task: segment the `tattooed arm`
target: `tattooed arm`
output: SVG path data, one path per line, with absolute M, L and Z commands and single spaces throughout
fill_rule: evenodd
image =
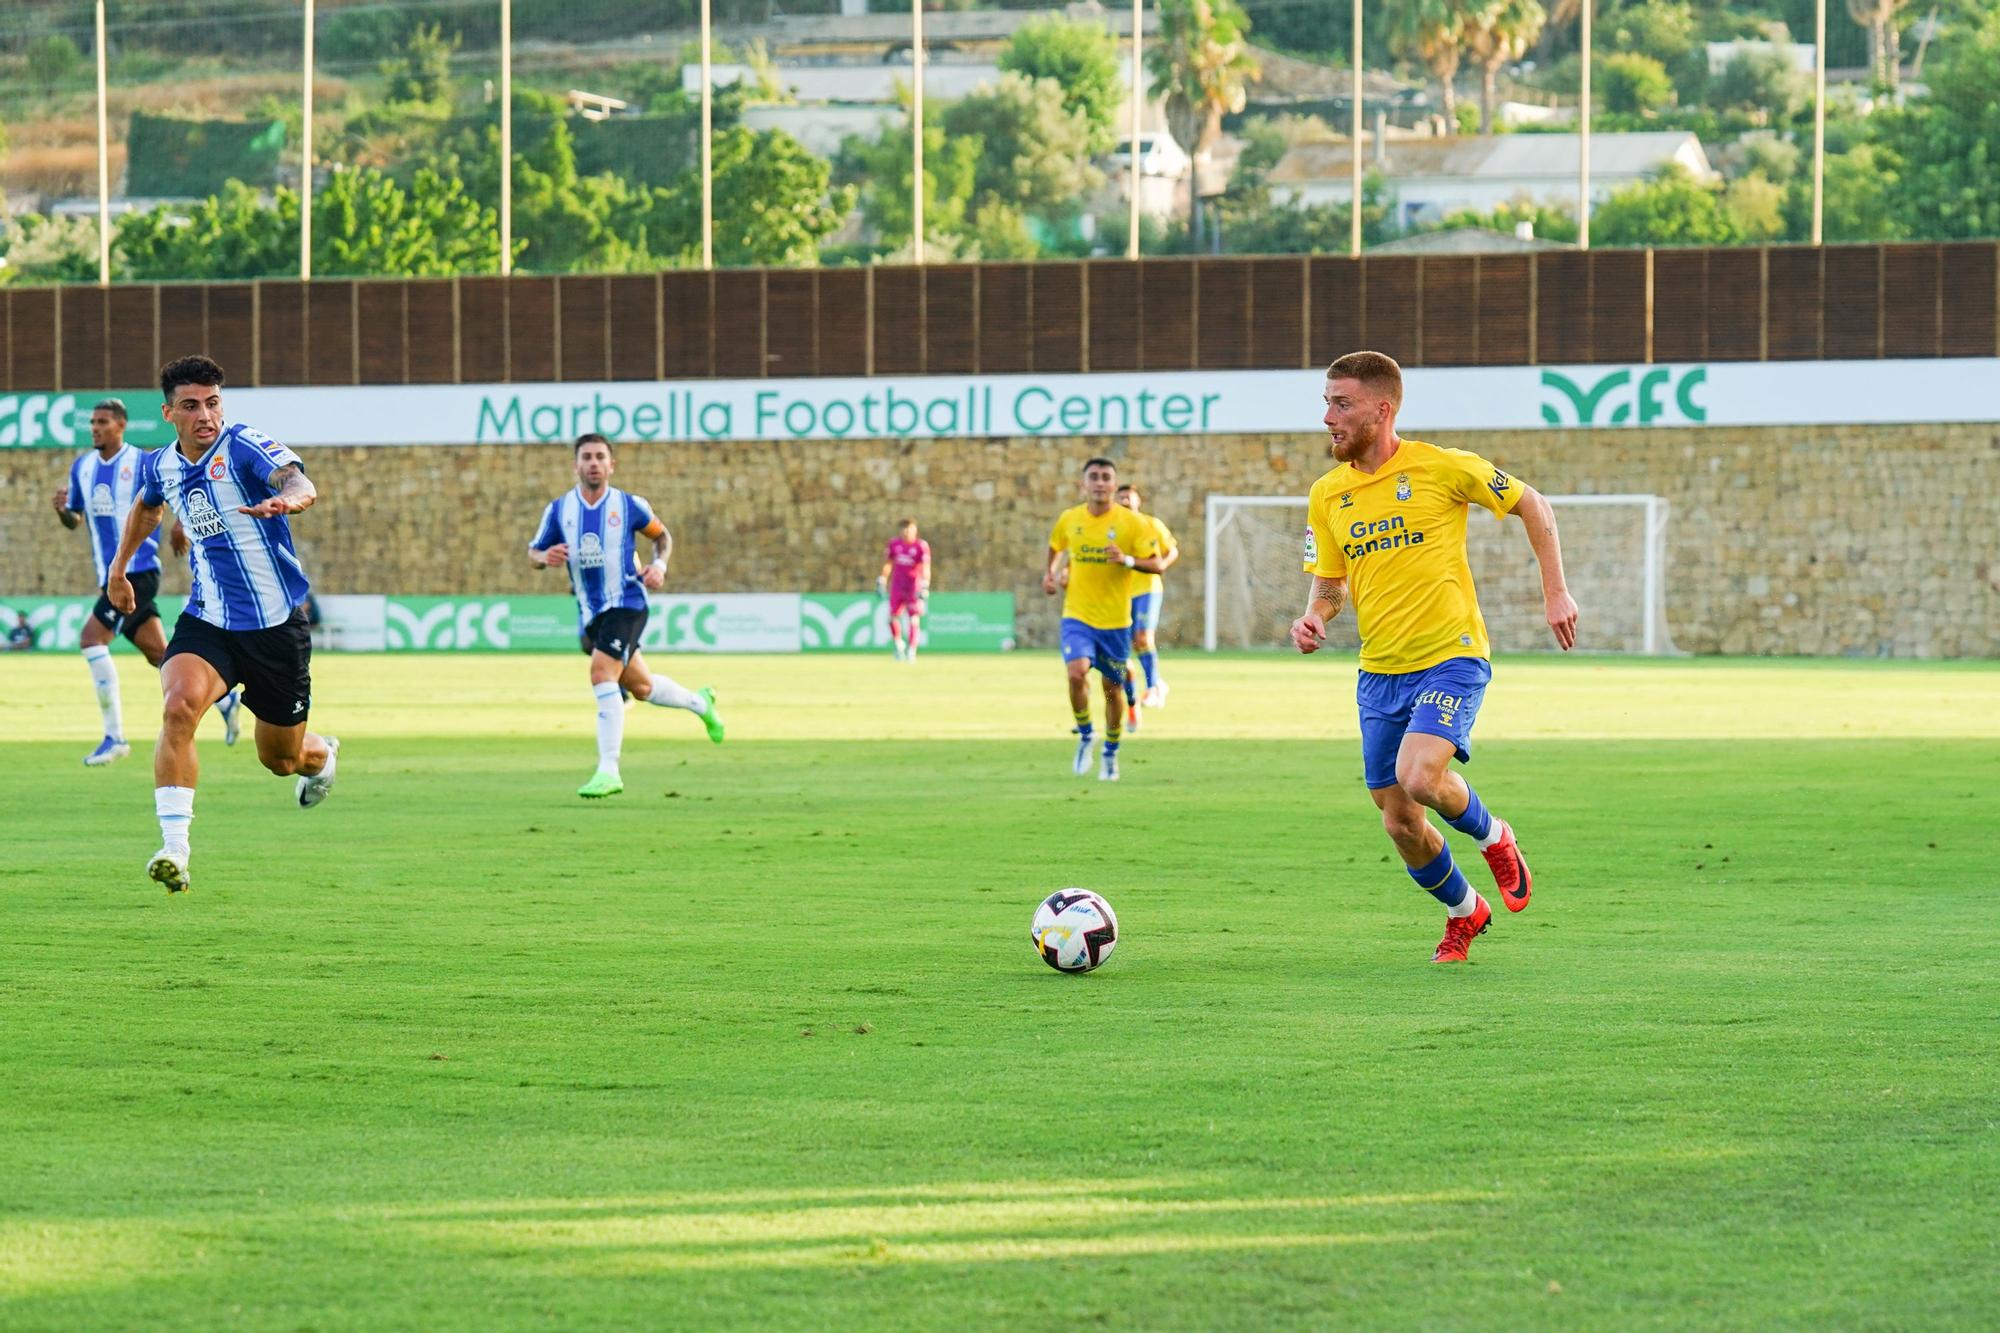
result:
M 1337 616 L 1347 600 L 1347 581 L 1345 577 L 1330 577 L 1315 575 L 1305 613 L 1292 623 L 1290 633 L 1291 641 L 1301 654 L 1310 654 L 1323 645 L 1326 637 L 1326 624 Z
M 238 512 L 261 518 L 266 518 L 297 513 L 311 506 L 317 498 L 316 489 L 299 464 L 291 463 L 278 468 L 270 474 L 268 482 L 278 493 L 254 505 L 239 507 Z
M 1541 572 L 1547 621 L 1560 647 L 1566 651 L 1575 645 L 1578 607 L 1567 591 L 1553 505 L 1532 487 L 1524 487 L 1522 495 L 1512 512 L 1523 521 Z

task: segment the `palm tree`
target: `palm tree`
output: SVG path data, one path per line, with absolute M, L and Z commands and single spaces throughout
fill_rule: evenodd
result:
M 1442 84 L 1443 112 L 1447 133 L 1456 133 L 1456 95 L 1454 85 L 1464 47 L 1466 0 L 1401 0 L 1392 12 L 1388 37 L 1391 49 L 1403 57 L 1420 61 Z
M 1468 11 L 1463 30 L 1466 48 L 1482 72 L 1481 105 L 1482 134 L 1490 135 L 1496 132 L 1495 111 L 1497 73 L 1503 65 L 1519 60 L 1538 38 L 1547 20 L 1547 16 L 1539 0 L 1487 0 Z
M 1206 160 L 1220 134 L 1223 115 L 1240 112 L 1246 103 L 1248 84 L 1262 76 L 1260 67 L 1249 53 L 1247 37 L 1251 22 L 1236 0 L 1160 0 L 1159 35 L 1147 49 L 1147 62 L 1153 77 L 1151 93 L 1164 100 L 1168 130 L 1198 164 Z M 1197 247 L 1201 240 L 1201 209 L 1197 166 L 1190 176 L 1189 232 Z
M 1877 83 L 1892 90 L 1899 86 L 1899 38 L 1895 23 L 1904 0 L 1846 0 L 1846 8 L 1852 20 L 1869 30 L 1871 74 Z

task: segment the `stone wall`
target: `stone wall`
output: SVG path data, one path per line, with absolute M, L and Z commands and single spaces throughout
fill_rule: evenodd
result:
M 1916 427 L 1577 430 L 1436 435 L 1432 442 L 1481 452 L 1547 493 L 1654 493 L 1672 502 L 1666 601 L 1673 645 L 1697 653 L 2000 656 L 2000 425 Z M 1209 493 L 1302 495 L 1326 465 L 1323 436 L 1305 431 L 1289 436 L 625 445 L 616 482 L 652 500 L 677 537 L 671 587 L 689 591 L 858 590 L 870 587 L 896 519 L 917 516 L 934 548 L 938 589 L 1015 591 L 1024 645 L 1051 643 L 1056 612 L 1038 590 L 1045 540 L 1053 514 L 1074 501 L 1077 466 L 1093 452 L 1111 455 L 1183 541 L 1183 560 L 1170 579 L 1163 643 L 1196 645 L 1202 630 L 1203 502 Z M 325 500 L 295 525 L 305 563 L 322 591 L 432 593 L 558 591 L 559 577 L 529 567 L 522 552 L 546 502 L 572 482 L 567 446 L 311 449 L 306 460 Z M 91 577 L 83 534 L 61 531 L 48 504 L 69 457 L 49 451 L 0 452 L 0 596 L 82 594 Z M 1285 552 L 1269 574 L 1275 598 L 1295 598 L 1302 586 L 1294 551 Z M 1490 603 L 1504 585 L 1478 570 Z M 165 589 L 185 590 L 185 570 L 173 570 Z

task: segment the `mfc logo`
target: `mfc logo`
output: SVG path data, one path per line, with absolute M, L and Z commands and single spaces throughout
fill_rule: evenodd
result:
M 1707 409 L 1695 401 L 1694 390 L 1706 382 L 1707 368 L 1699 365 L 1677 374 L 1671 367 L 1647 367 L 1635 381 L 1633 369 L 1620 369 L 1582 383 L 1556 371 L 1541 371 L 1542 400 L 1541 413 L 1545 422 L 1552 426 L 1646 425 L 1665 420 L 1679 425 L 1706 421 Z
M 506 649 L 511 647 L 510 624 L 511 605 L 507 601 L 483 602 L 479 601 L 443 602 L 421 611 L 392 600 L 385 606 L 387 646 L 393 649 Z
M 713 648 L 719 645 L 713 622 L 719 610 L 714 602 L 693 603 L 683 601 L 670 604 L 658 622 L 661 626 L 661 648 L 671 649 L 696 645 Z
M 0 395 L 0 447 L 73 446 L 78 438 L 75 428 L 77 404 L 74 394 L 29 394 L 25 395 Z

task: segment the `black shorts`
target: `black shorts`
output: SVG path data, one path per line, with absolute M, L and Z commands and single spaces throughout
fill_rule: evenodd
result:
M 626 663 L 639 649 L 639 642 L 648 620 L 647 609 L 618 609 L 603 611 L 587 625 L 583 636 L 592 651 L 600 652 Z
M 120 613 L 112 606 L 107 592 L 102 591 L 92 611 L 93 617 L 107 629 L 132 641 L 138 629 L 150 620 L 157 619 L 159 615 L 155 601 L 160 581 L 159 570 L 148 570 L 129 574 L 128 580 L 134 590 L 135 608 L 129 615 Z
M 164 658 L 186 653 L 198 656 L 210 664 L 223 679 L 225 690 L 242 684 L 242 702 L 260 720 L 282 727 L 306 722 L 311 704 L 310 633 L 304 612 L 296 609 L 288 620 L 276 626 L 257 630 L 228 631 L 185 613 L 180 616 Z

